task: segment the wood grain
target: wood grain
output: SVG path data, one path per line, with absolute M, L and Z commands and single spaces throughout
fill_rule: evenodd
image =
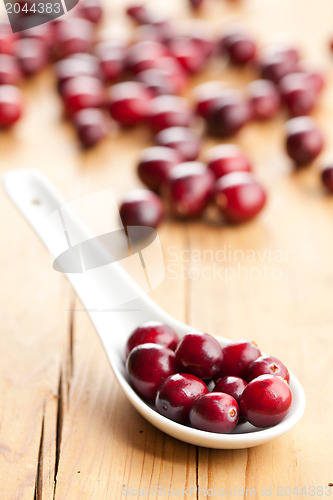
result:
M 330 134 L 333 124 L 333 61 L 328 49 L 328 40 L 332 33 L 333 8 L 329 0 L 314 3 L 310 0 L 245 0 L 241 2 L 208 0 L 202 17 L 210 21 L 216 32 L 232 19 L 241 20 L 263 45 L 281 33 L 289 33 L 300 47 L 306 62 L 326 69 L 327 86 L 314 115 L 326 133 L 326 150 L 320 161 L 304 171 L 294 173 L 282 147 L 284 114 L 268 124 L 251 124 L 234 140 L 248 152 L 258 176 L 267 187 L 270 196 L 267 208 L 257 220 L 240 227 L 228 227 L 210 220 L 187 223 L 167 221 L 159 232 L 165 259 L 166 280 L 150 295 L 168 312 L 200 329 L 234 339 L 251 337 L 265 351 L 282 358 L 304 385 L 308 403 L 304 418 L 292 431 L 268 444 L 249 450 L 222 451 L 194 447 L 170 438 L 154 428 L 135 412 L 123 396 L 115 381 L 102 348 L 87 317 L 62 276 L 52 271 L 50 258 L 1 191 L 0 196 L 1 230 L 0 282 L 1 318 L 0 355 L 0 477 L 1 499 L 116 499 L 138 496 L 140 488 L 147 498 L 154 498 L 159 486 L 164 498 L 182 497 L 203 498 L 224 496 L 240 498 L 288 495 L 288 486 L 299 496 L 304 486 L 316 496 L 333 481 L 332 466 L 332 347 L 333 239 L 332 232 L 333 200 L 323 192 L 319 179 L 320 162 L 333 153 L 333 141 Z M 27 103 L 25 117 L 12 132 L 0 132 L 0 174 L 17 167 L 36 167 L 45 173 L 69 199 L 112 188 L 118 201 L 129 188 L 139 185 L 135 172 L 135 162 L 140 150 L 152 142 L 147 129 L 123 132 L 113 127 L 109 138 L 92 152 L 80 153 L 71 127 L 62 120 L 60 102 L 55 92 L 52 71 L 47 70 L 23 87 Z M 204 74 L 193 78 L 192 86 L 207 79 L 221 79 L 241 87 L 254 76 L 253 70 L 239 71 L 214 60 Z M 116 30 L 128 30 L 131 25 L 123 16 L 124 1 L 106 3 L 107 20 L 104 25 Z M 159 8 L 175 16 L 187 16 L 186 1 L 159 2 Z M 204 150 L 217 142 L 207 138 Z

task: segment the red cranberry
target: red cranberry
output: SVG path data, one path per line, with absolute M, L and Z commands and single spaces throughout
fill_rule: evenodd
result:
M 126 48 L 124 44 L 116 40 L 110 40 L 104 41 L 96 45 L 94 52 L 98 60 L 103 78 L 103 79 L 107 81 L 111 81 L 116 79 L 123 75 L 125 67 L 125 58 Z
M 183 91 L 187 83 L 188 78 L 185 72 L 177 60 L 169 56 L 165 56 L 151 61 L 145 64 L 146 70 L 153 69 L 163 71 L 168 77 L 168 83 L 172 92 L 168 91 L 168 93 L 177 94 Z
M 287 74 L 297 71 L 299 59 L 299 54 L 296 48 L 286 45 L 281 44 L 279 45 L 272 45 L 263 50 L 260 57 L 261 74 L 262 78 L 271 80 L 277 83 Z
M 54 31 L 52 23 L 46 23 L 26 30 L 21 32 L 20 33 L 20 37 L 24 39 L 36 39 L 43 43 L 48 50 L 51 49 L 54 43 Z
M 322 73 L 321 73 L 317 71 L 310 70 L 311 71 L 308 70 L 303 72 L 307 80 L 309 85 L 315 92 L 320 93 L 323 89 L 325 85 L 325 79 Z
M 60 61 L 56 63 L 54 67 L 60 93 L 62 93 L 62 89 L 65 83 L 69 80 L 73 78 L 84 76 L 99 78 L 100 72 L 97 59 L 93 56 L 88 54 L 75 54 L 71 56 Z
M 99 23 L 101 20 L 103 15 L 103 11 L 102 6 L 99 0 L 80 0 L 80 2 L 78 6 L 79 8 L 79 15 L 85 19 L 95 24 Z
M 146 343 L 137 346 L 131 350 L 126 363 L 126 367 L 130 382 L 138 394 L 143 398 L 151 401 L 155 400 L 157 392 L 160 386 L 165 379 L 176 372 L 176 368 L 175 353 L 170 349 L 158 344 Z
M 226 376 L 218 379 L 214 387 L 212 392 L 220 392 L 228 394 L 231 396 L 239 403 L 240 398 L 247 384 L 245 380 L 239 377 L 233 376 Z
M 159 191 L 161 186 L 165 181 L 169 170 L 182 161 L 180 155 L 175 151 L 167 147 L 149 147 L 151 148 L 144 149 L 141 154 L 138 165 L 138 175 L 141 181 L 150 189 L 154 191 Z
M 79 18 L 69 17 L 62 20 L 57 23 L 55 34 L 56 38 L 55 50 L 58 57 L 63 58 L 73 54 L 86 52 L 90 49 L 92 42 L 94 29 L 92 23 L 84 19 Z
M 289 386 L 285 380 L 273 375 L 262 375 L 249 382 L 244 390 L 240 400 L 240 409 L 248 421 L 254 426 L 264 428 L 276 425 L 281 422 L 288 412 L 292 402 L 292 394 Z
M 155 96 L 162 95 L 172 95 L 177 93 L 173 80 L 172 75 L 167 71 L 162 69 L 156 68 L 152 68 L 139 72 L 136 76 L 136 80 L 140 82 L 146 86 Z
M 250 83 L 247 87 L 247 91 L 254 119 L 263 120 L 269 119 L 275 116 L 279 110 L 281 105 L 281 101 L 280 96 L 275 84 L 269 80 L 257 80 Z
M 159 412 L 166 417 L 179 423 L 187 423 L 188 421 L 190 409 L 197 398 L 209 392 L 205 383 L 200 379 L 193 375 L 185 373 L 184 374 L 178 373 L 167 377 L 158 390 L 155 402 L 156 407 Z
M 205 431 L 219 433 L 229 433 L 237 426 L 239 415 L 239 407 L 235 399 L 231 396 L 227 394 L 216 392 L 212 392 L 201 396 L 195 401 L 189 413 L 190 421 L 193 427 Z
M 152 99 L 150 103 L 149 116 L 150 123 L 155 133 L 163 129 L 176 126 L 183 127 L 189 126 L 192 120 L 193 116 L 187 102 L 184 98 L 176 96 L 166 95 L 168 96 L 159 96 Z
M 323 170 L 321 174 L 322 182 L 329 192 L 333 192 L 333 165 L 327 165 Z
M 234 144 L 222 144 L 212 148 L 207 152 L 206 159 L 208 168 L 211 170 L 217 179 L 233 172 L 251 172 L 252 168 L 249 159 L 241 149 L 241 148 Z
M 286 123 L 286 130 L 287 134 L 286 141 L 286 149 L 289 156 L 298 166 L 306 165 L 312 162 L 322 151 L 324 144 L 324 139 L 321 131 L 311 117 L 298 117 L 290 120 Z
M 0 54 L 0 85 L 15 85 L 19 84 L 22 78 L 22 74 L 19 66 L 15 57 L 5 54 Z
M 243 128 L 251 119 L 251 109 L 249 103 L 240 95 L 234 94 L 227 96 L 227 95 L 212 101 L 209 107 L 207 120 L 209 131 L 213 134 L 219 137 L 226 138 L 233 136 Z
M 151 94 L 149 90 L 143 85 L 138 82 L 122 82 L 115 85 L 110 88 L 110 93 L 109 110 L 112 118 L 124 126 L 131 126 L 141 122 L 146 119 L 150 108 Z
M 128 68 L 135 74 L 155 66 L 155 63 L 158 59 L 168 55 L 169 53 L 165 46 L 160 43 L 155 42 L 151 41 L 141 41 L 134 44 L 128 48 L 126 56 L 126 63 Z
M 194 88 L 194 98 L 196 105 L 196 111 L 198 115 L 204 118 L 207 118 L 209 114 L 209 109 L 212 102 L 216 100 L 225 95 L 229 96 L 233 96 L 236 92 L 234 89 L 230 89 L 225 87 L 223 83 L 219 81 L 210 81 L 201 84 Z
M 311 81 L 309 81 L 306 75 L 298 72 L 299 73 L 292 73 L 282 78 L 279 83 L 279 88 L 283 99 L 289 111 L 292 116 L 302 116 L 310 113 L 316 105 L 318 92 L 311 86 Z
M 42 70 L 49 62 L 49 57 L 48 50 L 44 43 L 40 40 L 35 38 L 26 38 L 17 41 L 15 45 L 15 51 L 17 59 L 23 72 L 26 76 L 30 76 L 35 74 Z
M 149 321 L 142 324 L 136 328 L 130 336 L 127 342 L 126 347 L 126 358 L 131 350 L 138 345 L 149 343 L 158 344 L 168 348 L 174 351 L 176 348 L 179 340 L 176 332 L 169 326 L 158 321 Z
M 165 146 L 174 149 L 179 154 L 183 161 L 192 161 L 196 160 L 200 152 L 201 142 L 199 137 L 197 133 L 193 130 L 186 127 L 171 127 L 160 131 L 155 137 L 155 142 L 161 146 Z
M 154 193 L 148 190 L 142 189 L 139 189 L 128 192 L 123 200 L 119 210 L 121 219 L 124 226 L 143 226 L 152 227 L 156 229 L 163 219 L 164 217 L 164 210 L 163 205 L 159 197 Z
M 9 85 L 0 85 L 0 127 L 8 127 L 14 124 L 21 117 L 23 105 L 21 91 L 17 87 Z
M 213 174 L 208 170 L 204 164 L 197 162 L 185 162 L 174 167 L 169 171 L 163 191 L 170 213 L 176 217 L 183 218 L 196 217 L 201 215 L 210 200 L 212 192 L 214 180 Z
M 100 109 L 88 108 L 80 111 L 74 114 L 73 118 L 73 122 L 75 126 L 81 143 L 84 147 L 89 148 L 94 146 L 100 142 L 104 138 L 106 134 L 106 124 L 104 114 Z
M 208 334 L 200 332 L 193 332 L 185 335 L 179 342 L 175 352 L 178 366 L 181 372 L 190 373 L 202 379 L 208 379 L 213 377 L 220 371 L 222 362 L 222 349 L 219 343 L 215 338 Z
M 231 62 L 238 65 L 243 65 L 254 59 L 256 55 L 256 44 L 252 38 L 245 33 L 242 32 L 237 29 L 232 28 L 224 35 L 221 41 L 221 46 L 223 50 L 227 53 L 229 57 Z
M 152 10 L 149 9 L 146 5 L 140 4 L 136 4 L 129 6 L 126 10 L 127 15 L 139 24 L 152 24 L 160 19 L 160 15 Z
M 12 32 L 9 22 L 1 21 L 0 19 L 0 54 L 14 55 L 14 42 L 17 40 L 18 36 L 17 34 Z
M 244 222 L 253 218 L 262 210 L 266 203 L 266 192 L 252 174 L 245 172 L 233 172 L 222 177 L 217 180 L 214 187 L 214 198 L 216 203 L 224 217 L 230 222 Z
M 169 46 L 171 53 L 178 61 L 186 72 L 190 73 L 196 73 L 203 69 L 206 63 L 206 54 L 200 49 L 195 41 L 188 37 L 180 37 L 170 41 Z
M 254 343 L 247 340 L 241 340 L 232 343 L 224 347 L 222 351 L 223 357 L 222 367 L 218 375 L 219 377 L 226 376 L 236 376 L 245 379 L 246 372 L 250 364 L 261 355 L 259 348 Z
M 62 95 L 64 102 L 66 111 L 68 114 L 72 114 L 86 108 L 98 108 L 102 106 L 104 102 L 104 90 L 101 81 L 93 77 L 81 76 L 80 77 L 72 78 L 63 85 L 62 90 Z
M 262 355 L 253 361 L 249 366 L 246 373 L 246 380 L 250 381 L 257 377 L 261 375 L 268 374 L 278 376 L 286 380 L 289 384 L 289 372 L 285 365 L 278 359 L 272 356 Z

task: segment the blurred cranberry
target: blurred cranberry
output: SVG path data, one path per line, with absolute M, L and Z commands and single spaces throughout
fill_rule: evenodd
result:
M 121 219 L 124 226 L 144 226 L 157 228 L 164 218 L 164 208 L 161 199 L 154 193 L 145 189 L 139 189 L 128 192 L 123 199 L 119 209 Z
M 319 93 L 321 92 L 325 85 L 325 80 L 324 76 L 321 72 L 312 70 L 303 70 L 303 74 L 304 73 L 309 84 L 313 90 Z
M 139 72 L 136 76 L 136 80 L 140 82 L 146 86 L 154 95 L 173 95 L 177 93 L 174 84 L 172 76 L 168 71 L 162 69 L 156 68 L 152 68 Z
M 219 137 L 226 138 L 233 136 L 238 132 L 251 120 L 252 116 L 250 105 L 240 94 L 235 93 L 228 96 L 225 95 L 212 101 L 208 109 L 207 123 L 209 132 Z
M 260 59 L 261 77 L 264 79 L 268 79 L 278 83 L 280 79 L 290 73 L 297 71 L 299 60 L 299 54 L 296 48 L 288 45 L 280 44 L 267 46 L 260 54 Z
M 177 126 L 186 127 L 190 125 L 193 115 L 187 101 L 183 97 L 167 95 L 168 96 L 158 96 L 151 100 L 149 108 L 149 120 L 152 128 L 155 133 L 166 128 Z
M 98 43 L 95 47 L 94 53 L 97 58 L 98 59 L 101 71 L 101 74 L 106 81 L 111 81 L 116 79 L 123 75 L 125 68 L 125 60 L 126 48 L 125 44 L 116 40 L 109 40 Z
M 255 58 L 257 49 L 256 44 L 252 38 L 248 35 L 240 30 L 236 28 L 231 28 L 222 38 L 220 43 L 222 49 L 229 57 L 231 62 L 238 65 L 243 65 L 251 61 Z
M 99 23 L 101 20 L 103 15 L 103 11 L 102 6 L 100 0 L 80 0 L 80 2 L 78 6 L 79 8 L 79 15 L 81 16 L 87 20 L 95 24 Z
M 79 76 L 69 80 L 62 86 L 62 95 L 66 111 L 70 115 L 83 109 L 90 108 L 100 108 L 104 103 L 104 90 L 101 81 L 93 77 L 83 76 Z
M 222 82 L 218 81 L 209 81 L 204 83 L 200 84 L 194 88 L 193 97 L 194 98 L 196 111 L 198 115 L 204 118 L 207 118 L 210 105 L 215 100 L 226 94 L 228 95 L 232 95 L 236 93 L 235 89 L 226 88 Z
M 175 151 L 167 147 L 159 147 L 157 146 L 144 149 L 141 153 L 139 160 L 137 169 L 140 180 L 150 189 L 154 191 L 159 191 L 167 176 L 168 171 L 173 167 L 181 162 L 182 160 L 179 154 Z
M 14 42 L 17 40 L 18 36 L 17 34 L 12 32 L 9 22 L 3 21 L 0 20 L 0 54 L 14 55 Z
M 275 116 L 281 107 L 281 101 L 280 96 L 275 84 L 269 80 L 256 80 L 247 85 L 247 92 L 253 115 L 253 119 L 262 120 L 266 120 Z
M 156 144 L 170 148 L 174 149 L 179 154 L 183 161 L 192 161 L 197 159 L 200 153 L 201 141 L 197 133 L 193 130 L 186 127 L 171 127 L 162 130 L 156 135 L 155 140 Z
M 333 166 L 332 164 L 328 164 L 322 171 L 321 176 L 322 181 L 324 185 L 330 193 L 333 193 Z
M 323 134 L 313 119 L 306 116 L 304 117 L 299 117 L 289 120 L 286 124 L 286 149 L 289 156 L 298 166 L 306 165 L 312 162 L 322 151 L 324 144 Z
M 22 74 L 19 66 L 15 57 L 10 55 L 4 54 L 0 54 L 0 85 L 18 85 L 22 78 Z
M 182 92 L 186 85 L 188 80 L 188 76 L 178 61 L 172 57 L 168 56 L 165 56 L 150 62 L 147 66 L 150 67 L 146 69 L 154 69 L 161 70 L 168 74 L 170 82 L 170 84 L 174 90 L 173 94 Z
M 121 82 L 111 87 L 109 92 L 110 92 L 109 110 L 113 119 L 125 126 L 130 126 L 141 122 L 147 118 L 150 107 L 150 103 L 152 95 L 150 91 L 145 86 L 138 82 Z
M 85 76 L 99 78 L 100 71 L 97 59 L 93 56 L 89 54 L 83 54 L 75 54 L 64 59 L 58 62 L 54 66 L 55 72 L 58 84 L 58 88 L 61 94 L 63 86 L 66 82 L 73 78 Z
M 35 39 L 39 40 L 44 44 L 47 49 L 51 49 L 53 45 L 54 41 L 54 31 L 51 23 L 47 23 L 20 32 L 20 37 L 26 39 Z
M 127 15 L 133 19 L 136 23 L 141 24 L 152 24 L 163 23 L 165 20 L 158 10 L 154 10 L 146 5 L 142 4 L 134 4 L 129 6 L 126 10 Z
M 286 105 L 291 116 L 302 116 L 310 113 L 316 105 L 317 101 L 318 92 L 313 88 L 311 80 L 308 79 L 307 75 L 299 72 L 292 73 L 282 78 L 279 83 L 279 88 L 282 98 Z
M 22 96 L 21 92 L 17 87 L 10 85 L 0 85 L 0 127 L 9 127 L 18 121 L 22 114 L 23 104 Z
M 22 38 L 16 42 L 15 47 L 15 53 L 20 66 L 23 72 L 26 76 L 30 76 L 35 74 L 42 70 L 47 65 L 49 61 L 49 57 L 48 50 L 44 43 L 40 40 L 36 38 Z
M 63 58 L 76 53 L 81 53 L 89 51 L 91 47 L 93 38 L 94 30 L 93 24 L 89 21 L 79 18 L 65 18 L 57 23 L 55 31 L 55 36 L 56 40 L 55 47 L 55 52 L 58 57 Z
M 252 168 L 248 158 L 241 149 L 241 148 L 234 144 L 222 144 L 209 149 L 206 155 L 206 160 L 208 168 L 212 171 L 216 179 L 233 172 L 251 172 Z
M 105 137 L 106 133 L 106 125 L 104 113 L 101 110 L 92 108 L 86 108 L 74 114 L 73 118 L 73 122 L 77 131 L 78 136 L 82 145 L 87 148 L 93 147 L 101 141 Z
M 202 70 L 206 63 L 206 56 L 204 52 L 200 48 L 196 42 L 190 38 L 176 38 L 169 43 L 169 47 L 172 55 L 176 58 L 186 72 L 191 73 L 196 73 Z
M 132 45 L 127 49 L 126 60 L 126 64 L 129 69 L 135 74 L 144 70 L 154 67 L 156 60 L 164 56 L 169 55 L 169 52 L 165 46 L 157 42 L 149 41 L 142 41 L 136 43 Z

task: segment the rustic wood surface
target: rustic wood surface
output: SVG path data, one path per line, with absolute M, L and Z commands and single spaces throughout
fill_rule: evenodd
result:
M 333 57 L 327 44 L 333 32 L 331 0 L 245 0 L 238 2 L 223 0 L 208 0 L 202 16 L 211 22 L 215 31 L 233 19 L 243 22 L 263 46 L 280 33 L 288 33 L 300 47 L 305 61 L 325 70 L 327 85 L 314 115 L 325 131 L 327 145 L 320 162 L 295 174 L 282 146 L 284 114 L 268 124 L 251 124 L 235 139 L 251 156 L 257 174 L 269 191 L 269 205 L 257 220 L 237 228 L 205 221 L 188 223 L 166 222 L 159 232 L 165 257 L 166 279 L 151 295 L 168 312 L 200 329 L 234 339 L 252 338 L 263 350 L 282 358 L 302 382 L 307 396 L 307 409 L 301 422 L 287 434 L 270 443 L 249 450 L 225 451 L 200 448 L 177 441 L 152 427 L 130 405 L 118 387 L 101 346 L 87 317 L 62 275 L 53 271 L 50 258 L 1 190 L 0 195 L 1 238 L 0 275 L 1 327 L 0 348 L 0 500 L 33 499 L 119 499 L 125 496 L 153 498 L 159 493 L 162 498 L 192 498 L 223 497 L 234 498 L 291 496 L 304 498 L 331 495 L 333 478 L 332 372 L 333 280 L 333 198 L 326 194 L 320 184 L 319 169 L 322 161 L 333 154 Z M 70 199 L 111 187 L 118 199 L 130 188 L 139 185 L 135 172 L 135 164 L 140 148 L 150 145 L 150 133 L 145 128 L 125 133 L 113 128 L 108 139 L 92 152 L 80 153 L 71 126 L 61 121 L 61 105 L 55 91 L 52 70 L 48 69 L 23 86 L 27 104 L 24 119 L 10 132 L 0 131 L 0 174 L 19 167 L 38 167 Z M 214 61 L 204 74 L 193 79 L 193 85 L 210 78 L 225 80 L 241 87 L 254 76 L 254 72 L 231 69 Z M 131 28 L 123 16 L 124 1 L 105 1 L 107 26 Z M 189 15 L 185 0 L 159 1 L 154 3 L 177 17 Z M 222 262 L 221 249 L 229 252 L 228 261 Z M 242 260 L 240 250 L 246 258 L 250 250 L 255 258 Z M 205 148 L 216 142 L 206 139 Z

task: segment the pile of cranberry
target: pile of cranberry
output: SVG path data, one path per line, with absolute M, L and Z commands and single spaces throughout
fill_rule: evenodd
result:
M 186 333 L 180 340 L 172 328 L 160 322 L 150 321 L 137 327 L 129 337 L 126 347 L 126 369 L 129 380 L 138 395 L 148 402 L 154 402 L 157 411 L 169 419 L 201 430 L 218 433 L 228 433 L 234 430 L 237 425 L 247 421 L 259 428 L 271 427 L 282 421 L 289 411 L 292 401 L 292 394 L 289 384 L 289 372 L 285 365 L 275 357 L 263 355 L 255 343 L 245 340 L 233 342 L 222 348 L 217 339 L 207 333 L 197 332 Z

